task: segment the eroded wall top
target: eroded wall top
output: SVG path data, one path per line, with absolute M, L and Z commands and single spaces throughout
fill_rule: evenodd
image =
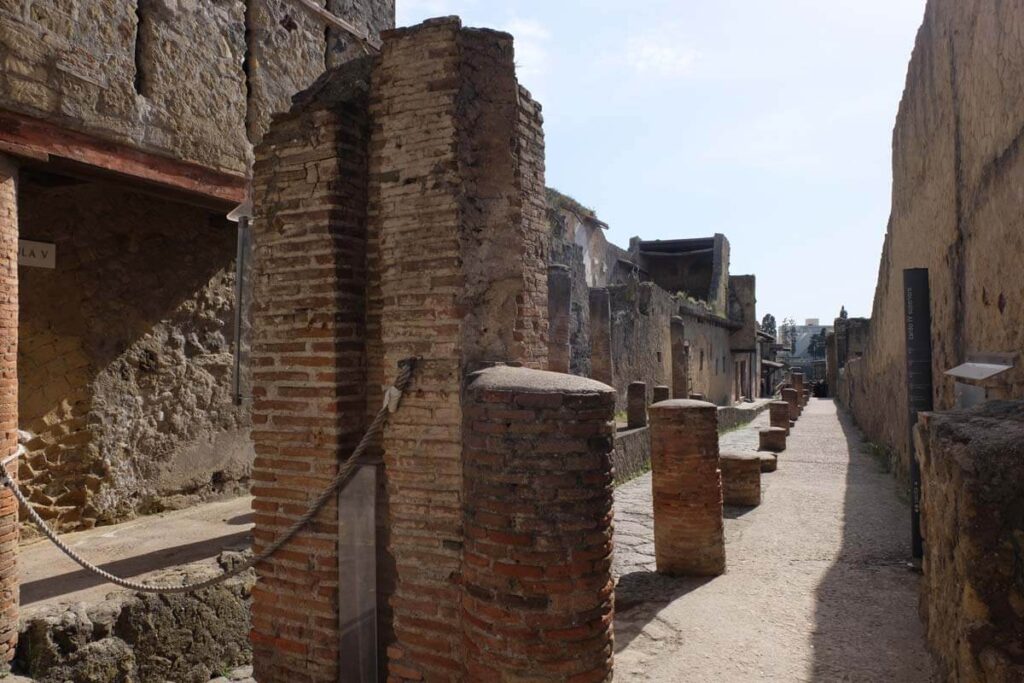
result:
M 251 144 L 261 137 L 273 112 L 286 110 L 294 93 L 308 86 L 329 65 L 335 65 L 360 49 L 350 39 L 310 18 L 295 0 L 0 0 L 0 96 L 3 108 L 162 155 L 227 172 L 247 173 L 251 159 Z M 325 0 L 333 13 L 375 33 L 394 25 L 394 0 Z

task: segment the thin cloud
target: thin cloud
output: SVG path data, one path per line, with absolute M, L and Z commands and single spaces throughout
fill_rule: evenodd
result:
M 551 37 L 550 31 L 543 25 L 533 20 L 515 18 L 504 24 L 501 29 L 513 35 L 515 48 L 515 57 L 518 73 L 521 78 L 536 80 L 547 71 L 549 60 L 548 43 Z
M 678 44 L 678 39 L 668 34 L 650 34 L 642 36 L 634 36 L 627 41 L 625 60 L 628 66 L 640 75 L 664 78 L 678 78 L 691 74 L 697 59 L 696 51 Z

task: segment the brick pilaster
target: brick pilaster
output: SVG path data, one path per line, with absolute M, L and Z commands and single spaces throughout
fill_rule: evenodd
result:
M 0 450 L 0 457 L 5 458 L 14 453 L 18 447 L 18 389 L 17 366 L 18 316 L 18 242 L 17 167 L 9 160 L 0 157 L 0 430 L 3 440 Z M 18 633 L 19 584 L 17 570 L 17 559 L 19 535 L 17 501 L 8 489 L 4 488 L 0 492 L 0 668 L 4 669 L 14 656 Z M 8 465 L 8 474 L 16 477 L 18 465 L 16 461 Z
M 555 372 L 568 373 L 570 365 L 571 307 L 572 282 L 569 267 L 559 264 L 550 264 L 548 268 L 549 357 L 548 369 Z
M 371 101 L 374 126 L 370 163 L 371 321 L 377 321 L 375 307 L 379 301 L 380 363 L 384 369 L 411 355 L 422 357 L 411 389 L 383 435 L 390 517 L 389 546 L 395 569 L 393 608 L 394 643 L 388 649 L 390 681 L 463 679 L 463 651 L 460 577 L 463 564 L 463 378 L 483 361 L 517 361 L 541 369 L 548 364 L 547 228 L 544 209 L 543 148 L 540 108 L 516 82 L 511 36 L 491 31 L 463 29 L 457 19 L 441 19 L 385 34 L 379 65 L 374 74 Z M 371 368 L 378 362 L 373 355 L 376 342 L 371 340 Z
M 656 563 L 659 572 L 671 575 L 718 575 L 725 571 L 722 480 L 720 472 L 716 406 L 702 401 L 676 399 L 656 404 L 651 408 L 652 483 Z
M 498 367 L 478 373 L 469 388 L 466 410 L 465 465 L 465 543 L 463 629 L 465 636 L 466 680 L 500 683 L 533 682 L 611 681 L 612 661 L 612 471 L 614 389 L 593 380 L 520 368 Z
M 252 355 L 251 359 L 253 439 L 257 456 L 253 467 L 254 551 L 259 552 L 296 520 L 336 474 L 339 462 L 350 454 L 366 427 L 365 292 L 368 116 L 366 84 L 369 62 L 349 65 L 316 85 L 289 114 L 278 116 L 256 151 L 254 178 Z M 263 683 L 338 681 L 338 506 L 333 503 L 283 550 L 257 569 L 258 582 L 253 591 L 252 630 L 255 677 Z M 333 88 L 339 83 L 347 84 L 341 93 Z
M 689 348 L 685 339 L 685 325 L 682 318 L 673 315 L 670 324 L 670 332 L 672 361 L 672 397 L 678 399 L 689 398 Z

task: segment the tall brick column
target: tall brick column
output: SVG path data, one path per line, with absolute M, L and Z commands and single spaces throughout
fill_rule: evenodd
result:
M 803 373 L 799 372 L 793 372 L 791 376 L 792 378 L 793 387 L 797 393 L 798 406 L 802 408 L 806 404 L 805 395 L 805 377 Z
M 612 386 L 613 382 L 613 375 L 611 343 L 611 329 L 610 324 L 611 312 L 609 291 L 605 288 L 590 288 L 589 293 L 590 327 L 591 347 L 591 378 Z
M 450 17 L 387 33 L 372 81 L 371 114 L 374 122 L 370 163 L 370 325 L 379 325 L 379 359 L 371 326 L 370 376 L 385 376 L 403 357 L 421 357 L 411 388 L 384 431 L 383 440 L 390 517 L 388 547 L 394 561 L 393 617 L 394 641 L 388 649 L 389 681 L 462 680 L 465 657 L 461 577 L 463 570 L 463 497 L 464 377 L 487 361 L 515 361 L 540 370 L 548 366 L 547 218 L 543 169 L 544 155 L 540 108 L 516 82 L 511 35 L 463 27 Z
M 519 368 L 497 367 L 478 373 L 468 389 L 465 465 L 465 546 L 463 614 L 467 681 L 512 682 L 610 681 L 612 669 L 612 470 L 614 389 L 590 379 Z
M 18 449 L 18 405 L 17 352 L 18 330 L 18 273 L 17 269 L 18 247 L 17 167 L 6 158 L 0 157 L 0 432 L 3 436 L 0 457 L 6 458 Z M 19 534 L 17 501 L 7 488 L 0 490 L 0 669 L 4 669 L 13 658 L 18 635 L 19 587 L 17 569 L 17 561 Z M 18 464 L 15 460 L 8 467 L 8 475 L 16 477 Z
M 686 399 L 689 395 L 689 348 L 685 338 L 685 328 L 683 318 L 673 316 L 670 323 L 670 332 L 672 360 L 672 397 L 678 399 Z
M 671 575 L 713 576 L 725 572 L 722 481 L 720 468 L 717 423 L 717 407 L 710 403 L 685 399 L 674 399 L 653 405 L 650 412 L 655 553 L 658 572 Z
M 570 365 L 571 311 L 571 274 L 568 267 L 560 264 L 550 264 L 548 268 L 548 304 L 549 326 L 548 369 L 555 372 L 568 373 Z
M 252 355 L 251 359 L 253 440 L 257 456 L 253 467 L 254 551 L 259 552 L 293 523 L 336 474 L 339 462 L 352 452 L 366 425 L 367 379 L 365 341 L 367 161 L 369 126 L 366 83 L 369 63 L 350 65 L 332 75 L 333 83 L 355 84 L 345 90 L 327 86 L 301 96 L 291 113 L 278 116 L 256 151 L 254 178 Z M 252 632 L 255 677 L 263 683 L 335 683 L 339 677 L 338 510 L 333 503 L 280 553 L 257 568 L 258 581 L 253 591 Z
M 796 390 L 790 387 L 788 387 L 781 390 L 782 399 L 789 405 L 789 418 L 791 422 L 795 422 L 798 418 L 800 414 L 800 409 L 798 396 Z

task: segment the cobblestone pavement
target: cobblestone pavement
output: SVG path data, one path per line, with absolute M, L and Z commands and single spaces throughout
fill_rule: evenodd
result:
M 616 593 L 616 680 L 673 683 L 771 681 L 918 682 L 935 680 L 917 613 L 917 576 L 906 568 L 909 551 L 909 509 L 898 495 L 895 481 L 868 451 L 858 432 L 830 401 L 813 399 L 789 437 L 787 450 L 780 454 L 777 472 L 762 475 L 763 503 L 755 509 L 725 508 L 727 574 L 713 579 L 671 579 L 655 573 L 649 473 L 616 490 L 614 571 L 619 581 Z M 745 427 L 720 437 L 722 450 L 756 451 L 758 430 L 768 425 L 767 412 Z

